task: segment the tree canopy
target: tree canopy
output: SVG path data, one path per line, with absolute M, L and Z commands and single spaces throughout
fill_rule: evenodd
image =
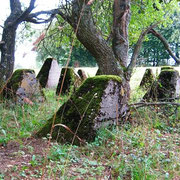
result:
M 159 2 L 158 0 L 154 1 L 149 1 L 146 0 L 142 1 L 131 1 L 131 20 L 129 26 L 129 43 L 132 50 L 137 41 L 142 31 L 154 23 L 159 23 L 159 27 L 165 31 L 168 27 L 170 29 L 171 25 L 174 20 L 172 19 L 172 15 L 177 9 L 177 2 L 175 1 L 164 2 L 164 1 Z M 38 59 L 44 60 L 48 56 L 53 56 L 59 60 L 63 65 L 66 60 L 67 56 L 66 57 L 65 52 L 69 52 L 68 50 L 71 45 L 72 40 L 73 36 L 73 28 L 59 15 L 56 20 L 51 24 L 53 25 L 46 30 L 46 35 L 42 42 L 38 46 L 38 55 L 39 53 Z M 113 15 L 112 17 L 113 11 L 113 1 L 104 0 L 106 1 L 94 1 L 91 6 L 92 6 L 92 13 L 94 22 L 97 28 L 102 35 L 105 40 L 111 45 L 112 41 L 112 37 Z M 146 49 L 151 47 L 150 44 L 154 44 L 153 39 L 158 42 L 159 49 L 163 47 L 162 43 L 157 40 L 157 38 L 151 36 L 151 38 L 146 38 L 146 42 L 143 44 L 148 44 L 148 47 L 144 46 Z M 78 47 L 83 47 L 77 39 L 74 45 L 77 53 L 78 49 L 82 52 L 82 48 L 79 49 Z M 161 52 L 162 54 L 166 54 L 166 58 L 169 58 L 169 54 L 165 52 Z M 72 53 L 71 63 L 75 59 Z M 173 28 L 174 31 L 179 31 L 175 29 L 177 28 Z M 81 61 L 81 57 L 79 57 L 79 61 Z M 91 57 L 88 61 L 92 61 Z M 174 24 L 178 24 L 175 21 Z M 66 3 L 70 6 L 70 4 Z

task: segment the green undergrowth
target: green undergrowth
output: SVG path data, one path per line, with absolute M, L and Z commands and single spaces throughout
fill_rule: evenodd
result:
M 8 141 L 17 139 L 20 140 L 23 138 L 27 138 L 31 136 L 33 132 L 37 131 L 46 121 L 48 119 L 55 113 L 59 106 L 63 104 L 67 99 L 66 95 L 62 98 L 58 100 L 58 97 L 56 96 L 54 91 L 50 90 L 45 90 L 47 91 L 44 91 L 46 99 L 47 100 L 43 103 L 35 103 L 32 105 L 26 104 L 22 105 L 18 104 L 14 104 L 11 100 L 1 100 L 0 105 L 0 144 L 6 144 Z
M 172 179 L 179 176 L 180 166 L 180 157 L 176 155 L 180 153 L 179 147 L 180 137 L 177 133 L 170 134 L 160 130 L 143 126 L 134 127 L 132 128 L 127 124 L 118 129 L 116 127 L 110 131 L 107 129 L 101 129 L 98 133 L 96 140 L 92 143 L 82 147 L 54 144 L 48 156 L 49 161 L 52 163 L 50 168 L 54 167 L 57 175 L 65 179 L 108 179 L 109 176 L 113 179 L 135 179 L 139 180 L 143 179 L 147 180 L 158 179 Z
M 34 148 L 30 145 L 26 147 L 31 154 L 31 158 L 27 164 L 21 166 L 14 164 L 5 172 L 0 171 L 0 180 L 5 178 L 14 179 L 40 179 L 45 174 L 46 179 L 88 179 L 92 180 L 101 179 L 106 180 L 110 179 L 125 180 L 131 179 L 134 180 L 171 180 L 180 178 L 180 126 L 179 122 L 180 116 L 179 112 L 180 110 L 172 106 L 164 106 L 162 107 L 150 107 L 132 108 L 131 113 L 131 118 L 130 122 L 126 122 L 120 126 L 110 128 L 112 129 L 103 128 L 99 130 L 94 142 L 86 144 L 82 146 L 78 146 L 66 144 L 60 144 L 54 141 L 51 142 L 50 149 L 46 151 L 46 155 L 42 154 L 35 154 Z M 4 146 L 11 141 L 15 141 L 22 142 L 24 138 L 28 138 L 42 126 L 54 113 L 61 104 L 68 99 L 65 97 L 58 99 L 54 91 L 45 90 L 46 102 L 42 104 L 35 104 L 32 106 L 27 105 L 23 106 L 15 106 L 9 102 L 0 102 L 0 144 Z M 131 99 L 131 103 L 139 101 L 143 95 L 143 91 L 137 89 L 134 93 Z M 13 155 L 21 157 L 25 155 L 23 150 L 22 150 Z M 12 174 L 16 171 L 16 177 Z M 43 140 L 49 140 L 45 138 Z

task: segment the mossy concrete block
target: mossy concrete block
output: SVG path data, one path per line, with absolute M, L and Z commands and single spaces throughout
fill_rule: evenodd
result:
M 81 84 L 81 80 L 79 76 L 75 73 L 73 68 L 62 68 L 61 73 L 58 84 L 56 91 L 56 94 L 59 95 L 61 88 L 62 85 L 62 90 L 61 94 L 69 94 L 70 92 L 74 92 L 77 87 Z
M 140 84 L 140 87 L 144 89 L 145 90 L 149 89 L 153 83 L 155 79 L 155 77 L 153 73 L 152 69 L 149 68 L 147 69 L 146 70 Z
M 45 99 L 42 91 L 38 80 L 36 79 L 34 70 L 28 69 L 19 69 L 15 71 L 10 79 L 7 84 L 3 91 L 3 93 L 4 97 L 8 98 L 13 99 L 17 102 L 22 103 L 24 103 L 24 99 L 27 98 L 31 101 L 34 102 L 41 102 Z
M 52 126 L 53 118 L 55 117 L 55 124 L 52 136 L 52 138 L 57 140 L 61 142 L 67 142 L 71 143 L 73 138 L 73 134 L 68 131 L 67 128 L 62 127 L 62 124 L 71 129 L 72 132 L 77 132 L 77 136 L 82 139 L 89 142 L 94 140 L 97 130 L 102 127 L 105 127 L 116 124 L 118 120 L 122 122 L 124 114 L 128 111 L 127 98 L 124 92 L 125 92 L 123 88 L 121 78 L 117 76 L 109 75 L 102 75 L 88 78 L 70 98 L 58 111 L 55 116 L 49 119 L 42 129 L 36 134 L 38 137 L 42 137 L 47 136 L 50 132 Z M 76 137 L 75 144 L 78 144 L 79 142 Z
M 154 82 L 149 90 L 145 95 L 143 99 L 144 99 L 147 101 L 152 100 L 159 101 L 163 101 L 172 100 L 179 96 L 180 90 L 180 81 L 179 72 L 173 69 L 163 69 L 159 75 L 158 80 Z
M 55 88 L 57 87 L 60 75 L 60 69 L 57 61 L 52 58 L 47 58 L 44 63 L 42 67 L 37 76 L 37 80 L 38 79 L 40 83 L 43 88 Z

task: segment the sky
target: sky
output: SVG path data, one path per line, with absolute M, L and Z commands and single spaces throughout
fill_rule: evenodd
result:
M 15 61 L 15 67 L 19 67 L 19 65 L 23 67 L 24 68 L 36 68 L 36 61 L 35 61 L 37 53 L 33 51 L 31 51 L 33 42 L 36 40 L 37 36 L 37 35 L 33 37 L 32 36 L 32 41 L 26 40 L 20 44 L 16 44 Z M 36 0 L 35 6 L 36 6 L 35 10 L 33 12 L 37 11 L 53 9 L 53 8 L 57 7 L 59 0 Z M 3 26 L 3 23 L 6 19 L 10 13 L 9 4 L 9 0 L 0 0 L 0 25 Z M 44 25 L 33 25 L 33 29 L 34 27 L 36 31 L 43 31 L 44 27 Z M 30 0 L 20 0 L 20 2 L 24 3 L 25 6 L 28 7 Z M 0 41 L 1 39 L 2 29 L 0 26 Z M 19 26 L 18 31 L 20 31 L 22 26 Z

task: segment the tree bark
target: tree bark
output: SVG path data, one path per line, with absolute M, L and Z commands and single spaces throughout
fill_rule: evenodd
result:
M 7 18 L 4 24 L 4 27 L 2 37 L 2 42 L 4 42 L 4 43 L 1 47 L 1 54 L 0 73 L 0 89 L 8 78 L 10 77 L 13 71 L 14 67 L 14 63 L 15 57 L 14 59 L 15 46 L 15 42 L 16 32 L 18 25 L 18 23 L 14 23 L 17 17 L 21 15 L 22 12 L 21 7 L 19 0 L 11 0 L 10 2 L 11 12 L 10 16 Z
M 85 47 L 96 59 L 98 65 L 102 73 L 102 74 L 117 75 L 122 75 L 122 72 L 118 67 L 116 59 L 112 49 L 108 44 L 104 38 L 102 36 L 100 31 L 98 31 L 93 21 L 90 5 L 86 4 L 83 3 L 83 0 L 80 1 L 76 0 L 73 3 L 72 10 L 72 14 L 69 22 L 75 31 L 76 31 L 77 28 L 77 34 L 76 34 L 78 39 Z
M 129 44 L 128 39 L 128 27 L 130 19 L 130 1 L 128 0 L 114 0 L 113 13 L 113 35 L 112 46 L 115 56 L 120 63 L 122 67 L 127 67 L 128 57 Z
M 130 94 L 130 90 L 129 79 L 126 78 L 126 71 L 125 67 L 127 66 L 128 58 L 128 47 L 129 49 L 128 42 L 128 26 L 130 18 L 130 4 L 128 0 L 119 0 L 119 4 L 116 4 L 116 0 L 114 2 L 114 7 L 115 11 L 114 20 L 115 23 L 113 24 L 115 32 L 113 37 L 114 39 L 114 44 L 111 48 L 107 42 L 102 36 L 100 31 L 96 27 L 94 23 L 91 10 L 91 6 L 88 3 L 88 1 L 80 0 L 74 0 L 72 7 L 72 14 L 68 17 L 60 15 L 66 20 L 68 19 L 69 24 L 72 26 L 75 32 L 78 39 L 85 47 L 95 58 L 102 74 L 113 75 L 117 75 L 121 77 L 123 81 L 124 92 L 127 96 L 126 102 L 128 101 Z M 121 14 L 119 14 L 118 10 L 121 10 L 122 8 Z M 123 42 L 122 39 L 126 39 Z M 121 38 L 117 37 L 121 36 Z

